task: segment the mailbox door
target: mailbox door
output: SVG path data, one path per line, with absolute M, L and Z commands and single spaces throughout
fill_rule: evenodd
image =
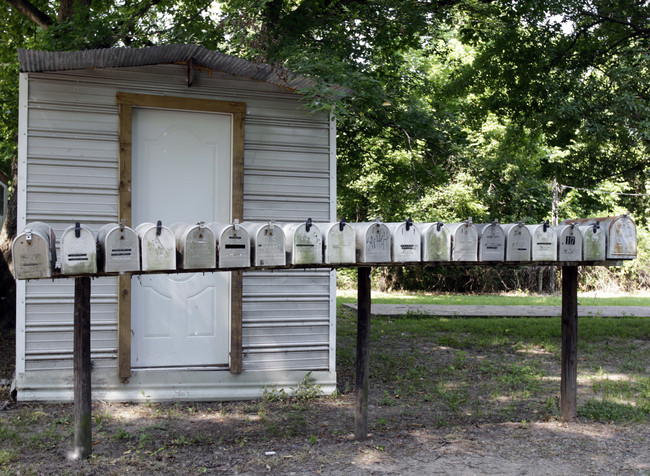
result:
M 312 224 L 308 232 L 305 224 L 301 224 L 292 229 L 293 237 L 293 247 L 291 255 L 292 257 L 292 264 L 318 264 L 322 263 L 323 247 L 321 230 L 316 225 Z
M 391 256 L 391 234 L 387 226 L 382 223 L 359 224 L 355 230 L 356 236 L 356 242 L 358 261 L 364 263 L 377 263 L 390 262 Z
M 211 269 L 216 267 L 216 241 L 212 230 L 204 226 L 190 226 L 183 235 L 183 249 L 182 254 L 183 262 L 182 264 L 184 269 Z
M 607 248 L 607 259 L 635 259 L 637 252 L 637 241 L 636 228 L 633 221 L 627 216 L 621 216 L 612 220 L 609 224 L 608 234 L 609 240 Z
M 451 261 L 451 236 L 449 230 L 445 225 L 440 225 L 440 228 L 436 222 L 425 227 L 422 234 L 423 261 Z
M 582 234 L 579 230 L 578 226 L 571 226 L 565 225 L 560 228 L 558 234 L 559 244 L 558 257 L 559 261 L 581 261 L 582 259 L 583 245 Z
M 505 234 L 502 227 L 498 224 L 488 224 L 482 231 L 479 241 L 479 261 L 504 261 L 505 257 Z
M 107 272 L 121 272 L 136 271 L 140 269 L 139 248 L 139 243 L 138 238 L 133 229 L 125 226 L 122 232 L 119 225 L 113 225 L 102 234 L 103 241 L 99 244 L 103 249 L 103 254 L 104 270 Z
M 337 264 L 350 263 L 354 263 L 356 258 L 355 239 L 355 231 L 351 225 L 345 225 L 342 231 L 339 223 L 329 225 L 329 229 L 324 228 L 325 238 L 324 237 L 325 245 L 325 263 Z
M 92 274 L 97 272 L 97 264 L 96 239 L 90 230 L 84 227 L 79 228 L 79 236 L 77 237 L 74 227 L 70 227 L 61 235 L 61 270 L 62 274 Z
M 276 225 L 264 225 L 255 231 L 255 240 L 254 257 L 256 266 L 283 266 L 286 264 L 285 243 L 285 236 L 281 228 Z
M 478 261 L 478 235 L 476 229 L 473 225 L 468 226 L 461 224 L 453 233 L 453 252 L 452 250 L 453 261 Z
M 26 233 L 22 233 L 15 238 L 12 244 L 12 251 L 15 279 L 43 278 L 52 276 L 52 260 L 50 244 L 47 235 L 43 235 L 31 230 L 28 237 Z
M 531 234 L 532 242 L 532 261 L 553 261 L 557 260 L 557 233 L 553 227 L 549 226 L 544 230 L 544 225 L 537 225 Z
M 420 231 L 415 225 L 411 225 L 407 231 L 405 223 L 401 223 L 392 227 L 393 234 L 392 238 L 393 242 L 393 262 L 417 262 L 421 261 L 421 242 Z
M 580 228 L 583 235 L 583 259 L 586 261 L 602 261 L 606 259 L 606 235 L 602 228 L 598 228 L 594 231 L 594 226 L 584 226 Z
M 506 261 L 531 261 L 531 245 L 532 241 L 530 232 L 526 226 L 521 226 L 515 225 L 508 229 L 506 239 Z
M 222 230 L 218 238 L 219 254 L 219 268 L 249 267 L 251 262 L 250 259 L 250 240 L 248 231 L 241 226 L 238 226 L 236 231 L 233 226 L 229 225 Z

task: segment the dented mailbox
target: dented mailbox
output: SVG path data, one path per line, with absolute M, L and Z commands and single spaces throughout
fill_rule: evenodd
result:
M 253 222 L 243 223 L 242 226 L 249 232 L 251 243 L 252 261 L 255 266 L 283 266 L 286 264 L 285 243 L 284 231 L 272 221 L 268 223 L 257 223 Z
M 496 219 L 494 222 L 486 224 L 480 224 L 476 225 L 479 236 L 479 246 L 478 257 L 479 261 L 504 261 L 505 257 L 505 233 L 502 226 L 501 226 Z
M 506 261 L 531 261 L 531 251 L 532 239 L 530 231 L 522 221 L 515 224 L 508 224 L 503 226 L 506 237 Z
M 527 225 L 527 227 L 531 233 L 531 256 L 533 261 L 556 261 L 558 249 L 557 234 L 556 230 L 546 221 L 545 223 L 534 225 Z
M 323 243 L 322 234 L 319 228 L 313 223 L 310 217 L 305 223 L 293 223 L 283 225 L 283 230 L 285 234 L 286 257 L 288 264 L 321 264 L 323 260 Z
M 471 218 L 461 223 L 454 223 L 447 225 L 452 235 L 452 261 L 467 261 L 469 262 L 478 260 L 478 232 L 476 228 L 472 223 L 472 219 Z
M 12 254 L 15 279 L 46 278 L 51 277 L 56 263 L 56 249 L 55 236 L 53 231 L 49 225 L 41 222 L 32 222 L 27 225 L 21 234 L 16 236 L 12 243 Z
M 581 261 L 583 256 L 583 241 L 582 234 L 579 229 L 578 225 L 574 224 L 568 225 L 559 225 L 556 229 L 558 240 L 558 260 L 563 262 L 576 261 Z
M 351 224 L 354 228 L 356 236 L 356 250 L 357 262 L 362 263 L 386 263 L 391 261 L 391 235 L 390 231 L 386 225 L 378 220 L 374 222 L 366 222 Z
M 355 263 L 356 255 L 355 230 L 343 220 L 339 222 L 327 223 L 320 223 L 318 224 L 323 234 L 323 253 L 324 255 L 323 262 L 327 264 L 344 264 Z
M 92 274 L 97 273 L 97 245 L 95 236 L 89 228 L 77 222 L 76 224 L 69 227 L 63 232 L 60 242 L 61 254 L 61 274 Z
M 410 218 L 404 222 L 398 223 L 389 223 L 387 224 L 392 234 L 392 261 L 398 263 L 421 262 L 421 237 L 419 229 Z
M 162 225 L 160 220 L 155 224 L 146 222 L 137 226 L 135 231 L 138 236 L 140 243 L 141 267 L 142 271 L 167 270 L 176 270 L 176 242 L 175 237 L 170 229 Z
M 234 220 L 233 224 L 221 224 L 216 222 L 207 224 L 215 234 L 217 251 L 218 268 L 233 268 L 250 267 L 251 261 L 251 253 L 249 233 L 242 225 L 240 225 L 238 220 Z
M 177 260 L 178 267 L 184 269 L 209 269 L 216 268 L 216 241 L 214 233 L 203 221 L 193 225 L 182 223 L 171 224 L 170 229 L 174 234 L 176 242 Z
M 419 225 L 421 233 L 422 261 L 429 262 L 451 261 L 452 245 L 451 233 L 446 225 L 440 221 L 433 223 L 425 223 Z
M 127 272 L 140 270 L 139 243 L 137 235 L 133 229 L 124 225 L 124 223 L 107 224 L 101 227 L 97 234 L 98 267 L 105 272 Z

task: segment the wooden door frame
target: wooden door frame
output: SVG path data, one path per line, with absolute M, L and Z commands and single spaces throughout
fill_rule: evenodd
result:
M 137 107 L 222 113 L 231 114 L 232 120 L 232 218 L 243 219 L 244 136 L 246 103 L 192 98 L 152 95 L 118 92 L 115 99 L 119 110 L 119 121 L 118 200 L 119 206 L 118 221 L 125 220 L 126 226 L 131 226 L 132 208 L 132 107 Z M 118 373 L 120 378 L 125 379 L 131 377 L 131 276 L 127 274 L 118 277 Z M 237 374 L 242 372 L 242 272 L 231 272 L 231 316 L 230 371 Z

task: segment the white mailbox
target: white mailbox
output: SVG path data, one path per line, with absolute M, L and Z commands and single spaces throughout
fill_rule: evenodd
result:
M 505 233 L 502 226 L 495 220 L 494 222 L 487 224 L 480 224 L 476 225 L 479 236 L 479 248 L 478 257 L 479 261 L 505 261 Z
M 322 260 L 327 264 L 340 264 L 355 263 L 356 257 L 355 231 L 353 227 L 346 223 L 344 219 L 339 222 L 327 223 L 319 223 L 318 225 L 323 234 L 324 259 Z
M 211 269 L 216 268 L 216 241 L 214 233 L 203 221 L 193 225 L 182 223 L 171 224 L 170 229 L 174 234 L 176 242 L 177 260 L 178 267 L 184 269 Z
M 592 224 L 579 226 L 582 234 L 583 244 L 583 261 L 602 261 L 606 259 L 606 252 L 607 240 L 606 235 L 599 222 L 595 220 Z
M 446 225 L 440 221 L 433 223 L 428 223 L 420 224 L 421 236 L 422 261 L 428 262 L 451 261 L 452 251 L 452 242 L 451 233 Z
M 251 261 L 251 252 L 249 232 L 236 220 L 231 224 L 210 223 L 209 226 L 215 234 L 217 250 L 218 264 L 218 268 L 239 268 L 250 267 Z
M 101 227 L 97 234 L 98 267 L 105 272 L 127 272 L 140 270 L 139 243 L 137 235 L 133 229 L 122 224 L 107 224 Z
M 176 242 L 175 237 L 170 229 L 162 225 L 160 220 L 155 224 L 146 222 L 137 226 L 135 231 L 138 236 L 140 243 L 141 267 L 142 271 L 151 271 L 176 270 Z
M 378 220 L 374 222 L 364 222 L 351 224 L 354 228 L 356 238 L 356 250 L 357 262 L 362 263 L 386 263 L 391 261 L 391 235 L 390 231 L 386 225 Z
M 251 242 L 252 260 L 255 266 L 282 266 L 286 265 L 285 243 L 284 231 L 272 221 L 268 223 L 243 223 L 242 225 L 249 233 Z
M 28 224 L 24 230 L 13 239 L 12 246 L 12 255 L 15 279 L 46 278 L 51 277 L 56 263 L 56 249 L 55 236 L 50 226 L 41 222 L 33 222 Z
M 476 228 L 472 223 L 472 219 L 471 218 L 461 223 L 457 223 L 449 224 L 448 227 L 452 235 L 452 261 L 467 261 L 469 262 L 478 260 L 478 232 Z
M 91 230 L 78 222 L 76 224 L 67 228 L 63 233 L 60 241 L 61 255 L 61 270 L 62 274 L 92 274 L 97 273 L 97 246 L 96 239 Z
M 521 222 L 514 224 L 508 224 L 503 226 L 506 237 L 506 261 L 531 261 L 531 250 L 532 240 L 530 231 L 523 222 Z
M 319 228 L 313 223 L 311 217 L 304 223 L 293 223 L 283 225 L 283 230 L 285 234 L 285 241 L 287 261 L 290 264 L 321 264 L 323 260 L 323 243 L 322 234 Z
M 583 243 L 582 234 L 579 229 L 578 225 L 574 224 L 568 225 L 559 225 L 556 229 L 558 237 L 558 260 L 566 262 L 571 261 L 582 261 L 583 247 Z
M 417 262 L 421 262 L 421 237 L 419 229 L 410 218 L 407 221 L 399 223 L 388 223 L 387 225 L 392 234 L 392 261 L 398 263 Z
M 527 225 L 527 227 L 531 233 L 531 253 L 532 261 L 556 261 L 557 259 L 558 248 L 557 233 L 554 227 L 553 227 L 547 222 L 535 225 Z
M 635 224 L 628 214 L 616 217 L 609 217 L 603 220 L 601 225 L 605 230 L 608 242 L 607 251 L 607 259 L 634 259 L 637 254 L 637 237 Z

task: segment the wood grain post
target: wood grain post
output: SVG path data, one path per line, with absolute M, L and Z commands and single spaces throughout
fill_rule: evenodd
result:
M 561 389 L 560 402 L 562 422 L 568 422 L 575 421 L 577 417 L 577 360 L 578 302 L 577 298 L 578 276 L 578 266 L 562 266 L 562 337 L 561 360 Z
M 91 354 L 90 343 L 91 339 L 90 298 L 90 277 L 77 277 L 75 281 L 74 320 L 74 425 L 74 458 L 79 459 L 86 459 L 92 454 L 92 444 L 91 387 Z
M 370 277 L 371 267 L 358 267 L 358 300 L 356 366 L 355 399 L 356 399 L 355 422 L 355 440 L 363 440 L 367 439 L 368 433 L 368 404 L 369 370 L 370 330 L 371 282 Z

